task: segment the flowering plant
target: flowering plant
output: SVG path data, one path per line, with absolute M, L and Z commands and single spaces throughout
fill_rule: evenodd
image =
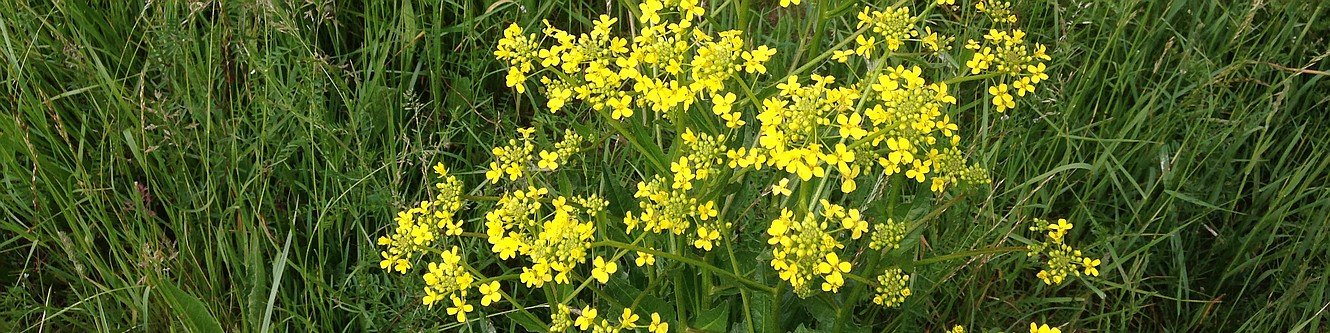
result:
M 917 16 L 906 6 L 865 7 L 858 13 L 856 28 L 833 47 L 780 77 L 771 77 L 778 49 L 752 43 L 739 29 L 716 32 L 699 0 L 646 0 L 634 8 L 632 23 L 602 14 L 587 33 L 574 34 L 542 21 L 539 36 L 513 22 L 495 46 L 494 56 L 507 65 L 505 82 L 517 95 L 541 94 L 540 108 L 587 125 L 554 133 L 539 126 L 520 129 L 505 145 L 493 148 L 481 195 L 464 195 L 462 183 L 441 163 L 436 166 L 436 197 L 398 213 L 395 230 L 380 238 L 382 268 L 400 274 L 423 274 L 422 303 L 466 324 L 481 308 L 508 309 L 508 317 L 532 330 L 605 332 L 644 329 L 653 333 L 687 327 L 726 331 L 731 321 L 745 322 L 748 329 L 786 330 L 778 313 L 787 292 L 798 299 L 825 298 L 844 309 L 834 311 L 841 324 L 861 306 L 900 307 L 911 295 L 911 268 L 968 256 L 1022 251 L 1047 260 L 1036 277 L 1045 284 L 1061 284 L 1068 276 L 1097 275 L 1099 262 L 1064 243 L 1071 223 L 1036 220 L 1032 230 L 1048 237 L 1027 247 L 984 249 L 903 262 L 888 260 L 912 235 L 965 192 L 991 183 L 983 166 L 968 162 L 957 93 L 963 85 L 984 84 L 988 105 L 1000 113 L 1017 108 L 1016 98 L 1032 94 L 1046 79 L 1046 46 L 1027 41 L 1008 2 L 980 0 L 972 7 L 993 27 L 978 40 L 965 40 L 961 51 L 952 48 L 956 38 L 936 31 L 925 20 L 933 10 L 955 15 L 968 10 L 949 1 L 931 3 Z M 924 216 L 895 215 L 898 201 L 931 199 L 943 203 Z M 595 153 L 636 161 L 616 170 L 582 157 Z M 704 305 L 735 298 L 744 306 L 740 314 L 704 310 Z M 843 79 L 807 71 L 834 66 L 851 74 Z M 464 208 L 484 212 L 483 223 L 466 220 Z M 964 68 L 946 66 L 944 61 L 967 54 Z M 575 172 L 605 169 L 601 180 Z M 1050 327 L 1031 324 L 1031 332 L 1048 332 Z M 627 35 L 619 34 L 624 24 L 637 27 Z M 782 1 L 781 6 L 800 6 L 800 0 Z

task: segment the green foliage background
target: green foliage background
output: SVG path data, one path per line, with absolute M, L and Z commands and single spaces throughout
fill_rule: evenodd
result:
M 548 20 L 579 28 L 601 12 L 626 18 L 631 1 L 415 1 L 330 3 L 321 1 L 109 2 L 0 0 L 0 269 L 0 330 L 20 331 L 89 329 L 103 331 L 182 329 L 360 331 L 439 329 L 450 321 L 420 305 L 417 282 L 379 271 L 373 238 L 383 234 L 394 210 L 424 196 L 427 167 L 441 160 L 474 187 L 489 149 L 540 114 L 503 86 L 503 67 L 489 54 L 507 23 Z M 978 113 L 960 123 L 978 147 L 971 159 L 989 167 L 996 184 L 955 204 L 920 236 L 935 248 L 968 249 L 1016 244 L 1031 217 L 1067 217 L 1078 224 L 1073 240 L 1104 259 L 1102 283 L 1076 283 L 1051 288 L 1034 283 L 1034 267 L 1021 255 L 988 256 L 929 268 L 917 275 L 916 295 L 900 310 L 880 311 L 873 320 L 890 329 L 933 332 L 957 323 L 973 330 L 1019 330 L 1036 317 L 1074 331 L 1324 331 L 1330 328 L 1330 187 L 1329 67 L 1323 59 L 1330 54 L 1330 4 L 1314 1 L 1072 1 L 1023 1 L 1015 4 L 1031 40 L 1050 45 L 1052 81 L 1008 114 Z M 777 9 L 774 1 L 752 0 L 755 20 L 744 27 L 748 36 L 783 51 L 772 68 L 783 68 L 799 42 L 801 10 Z M 789 318 L 791 328 L 818 316 L 811 312 Z M 504 320 L 473 328 L 519 329 Z M 718 25 L 740 28 L 732 17 L 721 16 Z M 959 99 L 983 101 L 979 91 Z

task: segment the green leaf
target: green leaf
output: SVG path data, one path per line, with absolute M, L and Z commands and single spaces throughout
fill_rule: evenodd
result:
M 524 312 L 517 311 L 515 312 L 510 312 L 505 315 L 507 318 L 520 325 L 528 331 L 531 332 L 540 332 L 549 330 L 549 328 L 545 326 L 535 319 L 531 314 Z
M 169 281 L 162 280 L 158 282 L 158 287 L 163 293 L 173 311 L 181 321 L 189 327 L 191 332 L 223 332 L 222 328 L 217 319 L 213 316 L 199 299 L 183 291 Z
M 710 332 L 725 332 L 729 321 L 729 307 L 730 303 L 720 303 L 720 305 L 709 310 L 701 312 L 701 314 L 694 322 L 694 327 L 703 331 Z

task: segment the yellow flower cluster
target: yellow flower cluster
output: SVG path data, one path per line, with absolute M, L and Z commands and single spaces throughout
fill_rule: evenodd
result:
M 551 322 L 549 328 L 549 332 L 564 332 L 573 326 L 574 322 L 571 316 L 571 308 L 565 304 L 560 303 L 555 306 L 553 311 L 551 311 Z
M 870 7 L 865 7 L 858 15 L 858 21 L 857 28 L 870 27 L 870 31 L 876 35 L 865 40 L 861 34 L 856 40 L 860 48 L 874 49 L 872 41 L 878 37 L 882 37 L 888 51 L 896 52 L 907 40 L 920 36 L 916 27 L 919 17 L 910 15 L 909 7 L 895 7 L 882 11 L 870 10 Z M 866 52 L 857 52 L 855 53 L 870 59 L 874 56 L 871 51 Z
M 998 1 L 980 0 L 974 4 L 976 9 L 987 16 L 992 22 L 1003 24 L 1014 24 L 1018 21 L 1015 13 L 1011 8 L 1011 3 L 1006 1 L 996 0 Z
M 1045 266 L 1037 275 L 1044 283 L 1050 285 L 1062 283 L 1068 275 L 1079 276 L 1083 273 L 1090 276 L 1099 276 L 1098 268 L 1102 261 L 1082 255 L 1081 251 L 1073 248 L 1064 242 L 1066 234 L 1075 226 L 1064 219 L 1060 219 L 1055 222 L 1035 218 L 1035 226 L 1030 227 L 1031 231 L 1045 233 L 1046 239 L 1042 242 L 1030 246 L 1029 256 L 1042 255 L 1046 257 Z
M 912 294 L 911 290 L 908 287 L 909 275 L 905 274 L 900 268 L 889 268 L 877 277 L 878 285 L 875 289 L 875 294 L 872 301 L 876 304 L 888 307 L 896 307 L 902 304 L 906 298 Z
M 533 129 L 520 129 L 521 139 L 510 139 L 507 146 L 495 147 L 491 150 L 494 160 L 490 162 L 489 169 L 486 173 L 487 180 L 494 182 L 507 177 L 509 181 L 514 181 L 525 175 L 529 167 L 535 145 L 532 139 Z
M 510 139 L 506 146 L 495 147 L 491 150 L 494 160 L 489 165 L 486 175 L 487 181 L 496 182 L 505 178 L 510 181 L 515 181 L 529 173 L 533 165 L 540 170 L 547 171 L 553 171 L 566 164 L 569 159 L 578 152 L 583 141 L 583 137 L 570 129 L 565 131 L 563 140 L 555 144 L 552 150 L 541 150 L 538 154 L 532 155 L 537 147 L 533 140 L 534 128 L 519 129 L 520 139 Z M 533 159 L 538 156 L 538 160 Z
M 735 168 L 771 166 L 795 175 L 805 181 L 815 177 L 828 177 L 832 169 L 840 176 L 841 192 L 850 193 L 858 188 L 856 178 L 871 171 L 876 173 L 875 164 L 887 175 L 900 173 L 921 183 L 931 178 L 933 191 L 941 192 L 951 185 L 963 182 L 972 184 L 989 182 L 985 170 L 977 166 L 967 166 L 957 145 L 960 141 L 958 127 L 942 110 L 946 105 L 957 103 L 944 83 L 927 84 L 919 67 L 896 66 L 887 69 L 873 80 L 866 96 L 851 87 L 830 88 L 835 78 L 813 75 L 813 84 L 803 87 L 794 76 L 779 85 L 780 93 L 764 101 L 763 109 L 757 117 L 761 124 L 756 147 L 733 150 L 727 153 Z
M 562 284 L 570 283 L 570 273 L 578 264 L 585 263 L 595 232 L 594 224 L 584 218 L 597 215 L 604 206 L 603 199 L 593 198 L 571 200 L 583 203 L 579 209 L 568 203 L 569 199 L 561 196 L 553 199 L 548 206 L 550 212 L 542 213 L 543 201 L 548 190 L 544 188 L 528 187 L 528 189 L 514 191 L 501 196 L 495 209 L 486 214 L 486 232 L 492 251 L 505 260 L 519 255 L 527 257 L 532 263 L 529 267 L 523 267 L 519 278 L 525 285 L 539 287 L 550 281 Z
M 428 265 L 428 271 L 424 276 L 426 284 L 423 303 L 431 308 L 436 303 L 446 300 L 450 300 L 452 305 L 448 309 L 448 314 L 456 317 L 459 322 L 466 322 L 466 315 L 475 309 L 466 299 L 468 290 L 476 280 L 474 276 L 470 274 L 462 264 L 462 259 L 458 252 L 458 248 L 454 246 L 449 250 L 441 253 L 442 263 L 432 262 Z
M 641 27 L 631 40 L 611 35 L 619 19 L 603 15 L 593 22 L 594 28 L 588 33 L 574 35 L 545 23 L 542 33 L 554 43 L 543 49 L 536 35 L 524 35 L 521 27 L 514 24 L 507 29 L 495 52 L 496 57 L 509 63 L 508 86 L 513 87 L 520 93 L 525 90 L 523 81 L 536 69 L 532 62 L 551 75 L 542 75 L 539 80 L 547 90 L 547 107 L 553 112 L 560 110 L 573 100 L 579 100 L 602 112 L 606 112 L 614 119 L 633 117 L 635 109 L 650 109 L 671 118 L 671 110 L 686 110 L 706 96 L 725 97 L 723 82 L 739 72 L 766 73 L 765 64 L 776 51 L 764 46 L 746 50 L 740 31 L 724 31 L 714 36 L 695 28 L 695 21 L 699 21 L 705 13 L 698 0 L 647 0 L 638 5 L 642 13 L 638 18 Z M 740 124 L 737 113 L 725 112 L 734 126 Z M 677 16 L 677 22 L 662 20 L 662 14 Z
M 876 250 L 880 250 L 884 249 L 891 250 L 898 249 L 907 232 L 907 227 L 905 223 L 896 221 L 889 218 L 886 222 L 874 225 L 870 240 L 869 248 Z
M 771 265 L 778 272 L 781 279 L 789 282 L 800 297 L 806 297 L 813 294 L 809 284 L 819 277 L 824 281 L 821 286 L 823 291 L 836 292 L 845 282 L 843 274 L 849 273 L 852 267 L 850 262 L 841 260 L 835 251 L 845 247 L 831 233 L 842 232 L 850 233 L 852 239 L 858 239 L 868 227 L 857 209 L 849 209 L 821 200 L 822 211 L 818 214 L 807 214 L 796 220 L 792 211 L 783 208 L 780 216 L 772 222 L 768 229 L 768 244 L 773 245 Z
M 624 312 L 618 315 L 618 322 L 610 322 L 610 318 L 600 317 L 600 311 L 590 305 L 584 306 L 577 313 L 577 320 L 570 325 L 565 325 L 571 317 L 572 310 L 566 305 L 560 304 L 559 313 L 556 313 L 555 321 L 560 325 L 552 326 L 551 332 L 561 332 L 575 326 L 584 332 L 605 333 L 632 332 L 642 327 L 636 322 L 642 319 L 632 309 L 624 308 Z M 668 322 L 661 321 L 660 313 L 652 312 L 652 320 L 646 327 L 646 332 L 655 333 L 665 333 L 670 331 Z
M 456 218 L 455 213 L 462 208 L 461 196 L 462 184 L 457 178 L 449 174 L 447 169 L 440 163 L 433 168 L 440 179 L 434 186 L 438 192 L 433 201 L 422 201 L 415 207 L 399 212 L 395 220 L 397 225 L 391 236 L 380 236 L 377 241 L 378 246 L 388 246 L 381 254 L 380 268 L 405 274 L 412 267 L 411 258 L 417 253 L 433 244 L 441 229 L 445 235 L 455 236 L 462 234 L 462 220 Z
M 720 238 L 722 231 L 728 230 L 732 226 L 718 217 L 719 212 L 714 201 L 699 202 L 698 198 L 707 187 L 699 185 L 718 176 L 725 161 L 722 154 L 725 150 L 723 135 L 694 134 L 691 130 L 685 130 L 680 139 L 683 143 L 682 154 L 670 167 L 672 173 L 669 179 L 658 175 L 647 181 L 639 182 L 634 197 L 639 198 L 640 216 L 635 217 L 630 213 L 625 214 L 624 221 L 627 231 L 631 232 L 640 226 L 644 232 L 659 233 L 669 232 L 675 235 L 690 235 L 693 246 L 709 252 Z
M 1016 96 L 1024 96 L 1035 91 L 1035 86 L 1050 77 L 1045 73 L 1046 67 L 1044 61 L 1051 60 L 1044 45 L 1037 43 L 1030 44 L 1025 41 L 1026 33 L 1020 29 L 1011 28 L 1007 30 L 990 29 L 981 41 L 967 40 L 965 48 L 975 52 L 965 64 L 972 74 L 980 74 L 991 73 L 996 76 L 998 83 L 989 86 L 987 91 L 998 112 L 1003 112 L 1016 106 L 1012 90 Z M 1009 10 L 1011 4 L 1001 1 L 981 1 L 975 4 L 977 9 L 985 13 L 996 23 L 1014 25 L 1017 19 Z
M 588 331 L 596 333 L 613 333 L 627 331 L 634 331 L 643 327 L 639 325 L 640 315 L 625 307 L 617 319 L 617 323 L 611 322 L 610 318 L 601 317 L 598 309 L 588 305 L 575 312 L 579 315 L 576 320 L 572 319 L 573 310 L 565 304 L 559 304 L 551 314 L 552 323 L 550 327 L 550 332 L 562 332 L 576 326 L 579 331 Z M 667 333 L 669 325 L 661 319 L 659 313 L 652 312 L 650 321 L 645 328 L 649 333 Z
M 523 35 L 520 27 L 514 24 L 504 30 L 504 37 L 498 41 L 494 54 L 498 60 L 507 61 L 510 67 L 506 77 L 506 86 L 514 87 L 519 94 L 525 91 L 525 87 L 523 83 L 526 79 L 526 74 L 532 70 L 535 51 L 539 46 L 533 38 Z

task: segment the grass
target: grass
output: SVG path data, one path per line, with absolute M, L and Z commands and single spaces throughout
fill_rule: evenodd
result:
M 381 272 L 373 239 L 383 234 L 393 211 L 423 196 L 427 165 L 446 160 L 452 170 L 479 170 L 488 159 L 488 148 L 512 135 L 512 129 L 541 115 L 503 87 L 503 68 L 489 53 L 506 22 L 534 23 L 546 18 L 564 25 L 585 25 L 606 6 L 571 1 L 342 3 L 161 2 L 100 4 L 0 0 L 0 111 L 0 285 L 0 331 L 90 330 L 103 331 L 187 329 L 360 331 L 449 329 L 443 313 L 420 306 L 415 282 Z M 872 313 L 886 330 L 934 331 L 957 323 L 973 329 L 1019 330 L 1036 317 L 1076 331 L 1267 331 L 1320 332 L 1330 329 L 1330 188 L 1330 126 L 1323 114 L 1330 102 L 1327 67 L 1330 5 L 1311 1 L 1021 2 L 1016 5 L 1033 39 L 1050 45 L 1052 87 L 1010 113 L 976 112 L 962 123 L 978 144 L 973 158 L 988 166 L 996 183 L 961 200 L 918 235 L 931 249 L 975 249 L 1022 244 L 1025 225 L 1033 217 L 1064 216 L 1077 223 L 1077 238 L 1088 251 L 1104 256 L 1103 277 L 1055 288 L 1034 283 L 1034 267 L 1021 255 L 982 256 L 923 268 L 916 275 L 916 294 L 903 309 Z M 784 51 L 833 42 L 829 37 L 816 44 L 770 2 L 752 0 L 750 16 L 721 22 L 745 22 L 750 36 Z M 518 330 L 513 322 L 484 321 L 498 331 Z M 627 16 L 623 3 L 612 3 L 608 13 Z M 480 174 L 462 173 L 466 184 L 480 184 Z M 790 320 L 813 322 L 813 309 Z

